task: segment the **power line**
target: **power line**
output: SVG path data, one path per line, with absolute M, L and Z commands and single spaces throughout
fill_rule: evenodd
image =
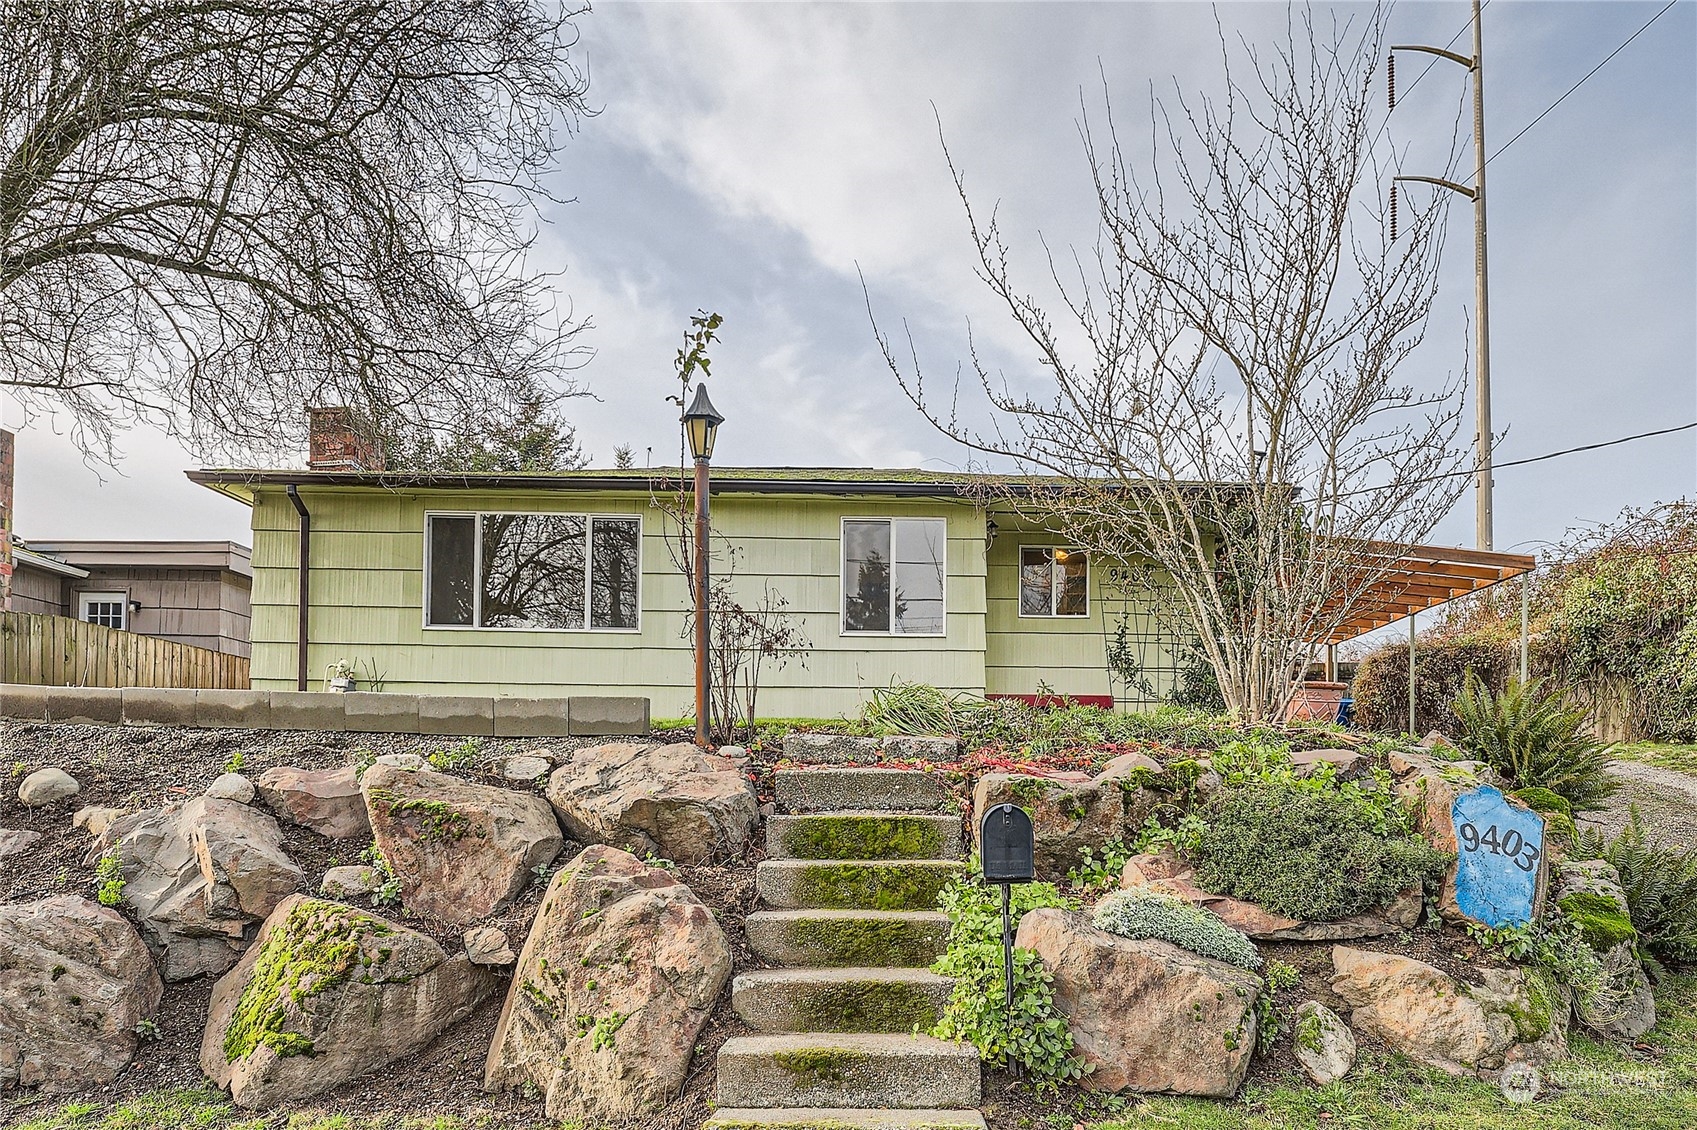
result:
M 1493 470 L 1535 463 L 1577 453 L 1606 448 L 1640 440 L 1697 429 L 1697 421 L 1676 426 L 1560 450 L 1522 459 L 1494 463 Z M 1471 468 L 1412 480 L 1405 484 L 1410 486 L 1477 475 L 1479 468 Z M 1380 486 L 1326 496 L 1325 501 L 1337 500 L 1381 491 L 1387 488 Z
M 1666 4 L 1630 37 L 1600 62 L 1520 131 L 1492 153 L 1486 161 L 1487 165 L 1543 119 L 1581 86 L 1641 35 L 1664 14 L 1676 4 L 1678 0 L 1669 0 Z

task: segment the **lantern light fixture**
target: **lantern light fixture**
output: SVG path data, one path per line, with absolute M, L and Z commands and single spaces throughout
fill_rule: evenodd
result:
M 716 411 L 710 400 L 705 383 L 697 384 L 695 395 L 682 418 L 691 454 L 696 461 L 711 459 L 718 426 L 725 418 Z

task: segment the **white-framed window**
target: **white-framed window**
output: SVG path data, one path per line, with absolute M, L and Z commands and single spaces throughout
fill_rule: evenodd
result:
M 120 592 L 83 592 L 78 594 L 78 620 L 120 630 L 127 628 L 127 594 Z
M 425 627 L 571 631 L 639 631 L 641 523 L 640 516 L 507 512 L 428 512 L 425 517 Z
M 843 518 L 842 522 L 842 608 L 842 635 L 944 636 L 946 632 L 946 579 L 947 521 L 940 518 Z
M 1088 615 L 1088 556 L 1084 550 L 1067 547 L 1037 547 L 1021 546 L 1020 551 L 1019 584 L 1019 617 L 1083 617 Z

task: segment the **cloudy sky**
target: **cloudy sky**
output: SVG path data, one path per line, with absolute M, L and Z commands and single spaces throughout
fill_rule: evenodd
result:
M 1150 90 L 1207 89 L 1219 76 L 1216 16 L 1231 38 L 1268 45 L 1282 32 L 1287 10 L 1280 4 L 611 4 L 581 18 L 582 50 L 601 111 L 566 145 L 552 189 L 575 202 L 547 211 L 537 266 L 561 270 L 560 295 L 595 325 L 587 337 L 597 353 L 580 375 L 595 396 L 571 407 L 587 450 L 604 465 L 620 443 L 661 463 L 676 453 L 671 359 L 689 314 L 704 306 L 726 317 L 711 388 L 724 414 L 719 463 L 960 467 L 969 456 L 919 419 L 876 353 L 860 279 L 887 328 L 907 320 L 929 371 L 948 378 L 965 356 L 968 324 L 993 361 L 1016 380 L 1033 365 L 974 279 L 965 225 L 939 145 L 938 120 L 977 200 L 996 202 L 1024 265 L 1039 233 L 1053 245 L 1091 243 L 1094 204 L 1076 133 L 1081 101 L 1099 111 L 1104 75 L 1122 121 L 1146 124 Z M 1491 330 L 1499 461 L 1519 458 L 1697 420 L 1697 2 L 1683 0 L 1489 165 Z M 133 432 L 120 473 L 86 468 L 65 439 L 38 425 L 20 436 L 17 529 L 23 537 L 247 538 L 247 511 L 183 480 L 190 458 L 161 437 Z M 1486 8 L 1487 139 L 1494 153 L 1655 14 L 1663 3 L 1492 1 Z M 1529 548 L 1630 506 L 1697 493 L 1697 431 L 1499 472 L 1497 548 Z M 1400 105 L 1379 137 L 1411 173 L 1442 163 L 1467 87 L 1463 69 L 1441 62 L 1410 89 L 1426 62 L 1410 56 L 1399 65 Z M 1465 370 L 1472 289 L 1472 219 L 1464 204 L 1453 210 L 1437 313 L 1407 376 L 1430 388 Z M 1448 44 L 1469 22 L 1465 4 L 1402 0 L 1390 13 L 1391 41 Z M 1430 540 L 1472 544 L 1470 495 Z M 1341 4 L 1322 13 L 1360 20 L 1365 10 Z

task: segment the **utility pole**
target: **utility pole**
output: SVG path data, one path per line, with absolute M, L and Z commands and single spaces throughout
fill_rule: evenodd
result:
M 1435 55 L 1467 67 L 1472 72 L 1475 169 L 1472 187 L 1438 177 L 1398 176 L 1395 181 L 1414 181 L 1437 185 L 1473 200 L 1475 223 L 1476 352 L 1475 383 L 1476 435 L 1476 549 L 1493 549 L 1493 477 L 1488 310 L 1484 116 L 1481 0 L 1472 0 L 1473 53 L 1470 58 L 1442 48 L 1419 45 L 1393 45 L 1392 51 L 1415 51 Z

